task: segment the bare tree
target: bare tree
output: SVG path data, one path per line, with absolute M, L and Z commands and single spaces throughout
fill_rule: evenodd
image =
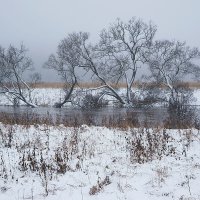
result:
M 33 107 L 37 107 L 36 106 L 33 102 L 32 94 L 33 88 L 30 88 L 31 84 L 38 82 L 40 79 L 40 75 L 37 73 L 32 73 L 31 78 L 28 83 L 25 80 L 25 75 L 26 77 L 28 71 L 33 69 L 32 64 L 33 66 L 32 60 L 26 55 L 27 51 L 27 49 L 22 44 L 19 49 L 11 45 L 10 46 L 7 50 L 1 47 L 0 48 L 0 93 L 5 95 L 10 99 L 19 100 L 23 101 L 26 105 Z
M 74 33 L 73 36 L 79 38 L 79 39 L 80 42 L 76 48 L 79 49 L 78 53 L 80 57 L 79 65 L 79 68 L 83 68 L 88 72 L 92 72 L 92 77 L 96 76 L 95 77 L 98 82 L 100 82 L 101 86 L 93 89 L 96 89 L 94 90 L 100 89 L 105 89 L 103 90 L 102 90 L 102 94 L 99 97 L 99 101 L 104 95 L 108 95 L 113 97 L 118 100 L 121 104 L 125 104 L 125 102 L 124 100 L 111 85 L 111 82 L 105 74 L 105 72 L 106 71 L 102 70 L 103 61 L 102 63 L 102 57 L 99 55 L 99 51 L 97 45 L 93 45 L 88 42 L 89 36 L 89 34 L 85 32 L 81 32 L 79 33 Z
M 162 41 L 156 41 L 151 49 L 151 50 L 146 58 L 147 58 L 149 66 L 152 76 L 151 76 L 156 82 L 165 86 L 170 90 L 170 100 L 172 103 L 176 101 L 180 98 L 178 90 L 181 89 L 180 84 L 185 78 L 190 77 L 200 78 L 200 68 L 195 62 L 196 59 L 200 58 L 200 51 L 196 48 L 191 48 L 187 46 L 185 42 L 173 41 L 164 40 Z
M 111 80 L 116 84 L 120 82 L 126 82 L 126 94 L 124 99 L 125 103 L 129 105 L 131 103 L 132 87 L 134 83 L 138 69 L 143 66 L 146 61 L 144 58 L 144 56 L 149 48 L 151 47 L 154 36 L 156 32 L 156 26 L 152 25 L 151 23 L 147 24 L 142 21 L 135 18 L 133 18 L 126 23 L 118 19 L 116 23 L 112 24 L 107 30 L 105 29 L 101 32 L 100 37 L 100 41 L 97 47 L 98 55 L 100 58 L 100 67 L 99 71 L 104 72 L 104 76 Z
M 78 84 L 78 77 L 76 72 L 76 68 L 79 66 L 80 60 L 80 52 L 79 45 L 80 47 L 82 41 L 80 39 L 75 33 L 68 34 L 66 38 L 62 40 L 58 46 L 57 52 L 56 55 L 51 55 L 48 60 L 43 67 L 47 68 L 54 69 L 64 82 L 65 86 L 64 88 L 65 94 L 64 98 L 61 103 L 56 103 L 55 107 L 62 107 L 65 103 L 73 101 L 72 100 L 72 95 L 76 85 Z

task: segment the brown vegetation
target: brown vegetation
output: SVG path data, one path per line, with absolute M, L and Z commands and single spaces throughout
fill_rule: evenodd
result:
M 0 121 L 4 124 L 15 125 L 22 125 L 27 128 L 32 125 L 37 126 L 39 125 L 58 126 L 62 124 L 66 127 L 81 127 L 82 125 L 95 126 L 101 126 L 109 128 L 115 128 L 123 130 L 127 130 L 130 128 L 139 128 L 143 127 L 148 128 L 155 128 L 157 127 L 171 129 L 184 129 L 193 128 L 200 129 L 200 122 L 196 117 L 191 115 L 189 121 L 188 118 L 182 119 L 175 118 L 170 116 L 162 122 L 156 122 L 148 121 L 148 119 L 141 121 L 138 117 L 135 112 L 128 112 L 123 114 L 113 115 L 106 115 L 101 118 L 97 120 L 93 114 L 89 113 L 84 113 L 73 115 L 70 117 L 61 116 L 59 115 L 53 116 L 48 113 L 45 115 L 41 116 L 35 113 L 28 113 L 15 114 L 5 113 L 1 112 L 0 115 Z
M 62 88 L 66 85 L 65 84 L 60 82 L 39 82 L 41 83 L 36 83 L 34 86 L 34 88 L 53 88 L 57 89 Z M 100 85 L 99 83 L 95 82 L 83 82 L 78 85 L 82 88 L 92 88 L 99 87 Z M 192 89 L 200 89 L 200 82 L 185 82 L 180 84 L 180 85 L 184 85 L 186 84 Z M 138 81 L 136 82 L 135 82 L 133 86 L 134 88 L 138 88 L 142 83 Z M 121 83 L 118 84 L 117 88 L 125 88 L 126 86 L 126 84 L 121 82 Z M 147 84 L 152 86 L 165 88 L 165 86 L 163 85 L 158 86 L 153 83 L 147 83 Z M 116 88 L 116 86 L 111 84 L 112 87 Z

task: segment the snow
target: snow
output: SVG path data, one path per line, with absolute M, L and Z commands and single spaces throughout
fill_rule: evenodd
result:
M 60 101 L 63 97 L 64 93 L 61 89 L 49 88 L 38 88 L 33 91 L 32 96 L 34 100 L 33 101 L 34 104 L 41 106 L 53 106 L 55 103 Z M 0 105 L 13 105 L 13 101 L 12 103 L 7 97 L 2 94 L 0 94 Z M 19 103 L 22 105 L 25 103 L 21 102 Z
M 32 95 L 34 100 L 33 99 L 33 103 L 39 106 L 53 106 L 55 103 L 60 102 L 61 102 L 64 97 L 64 93 L 62 89 L 54 88 L 39 88 L 34 90 Z M 190 103 L 193 105 L 200 105 L 200 89 L 196 89 L 195 91 L 194 89 L 194 101 Z M 7 97 L 2 94 L 0 94 L 0 105 L 13 105 L 13 102 L 9 101 Z M 126 92 L 122 88 L 118 91 L 120 95 Z M 139 90 L 135 90 L 136 95 L 138 95 L 143 96 L 141 95 Z M 111 100 L 113 99 L 110 97 L 106 97 L 106 99 Z M 91 92 L 95 94 L 96 91 L 94 90 Z M 21 102 L 21 105 L 23 105 L 23 102 Z M 110 103 L 112 103 L 111 101 Z
M 200 193 L 199 187 L 200 179 L 200 133 L 197 129 L 185 130 L 164 130 L 160 128 L 156 130 L 147 130 L 151 132 L 156 131 L 157 134 L 164 131 L 169 135 L 169 140 L 167 143 L 169 149 L 175 149 L 174 153 L 153 157 L 153 160 L 143 163 L 131 162 L 130 145 L 131 138 L 137 133 L 146 130 L 140 129 L 130 129 L 124 130 L 114 129 L 110 129 L 103 127 L 89 127 L 84 125 L 78 128 L 59 126 L 30 126 L 10 125 L 0 124 L 0 200 L 30 199 L 61 200 L 71 199 L 72 200 L 84 200 L 95 199 L 99 200 L 122 199 L 131 200 L 136 199 L 149 200 L 160 199 L 158 200 L 175 199 L 200 199 Z M 20 163 L 23 159 L 23 155 L 31 154 L 35 146 L 36 159 L 39 164 L 42 155 L 45 163 L 52 165 L 56 170 L 55 152 L 68 153 L 69 158 L 67 162 L 67 168 L 66 173 L 51 172 L 47 170 L 46 179 L 41 169 L 34 171 L 28 167 L 24 172 Z M 105 185 L 94 195 L 89 194 L 92 187 L 102 183 L 106 177 L 109 177 L 110 183 Z M 47 185 L 48 197 L 45 191 L 45 183 Z M 29 167 L 30 161 L 26 160 L 26 163 Z M 10 142 L 8 135 L 12 136 Z M 49 179 L 52 175 L 52 180 Z
M 200 105 L 200 89 L 196 89 L 195 91 L 194 89 L 194 94 L 193 94 L 195 99 L 194 104 L 195 105 Z

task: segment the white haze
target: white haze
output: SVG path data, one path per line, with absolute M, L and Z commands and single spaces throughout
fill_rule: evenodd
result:
M 199 10 L 200 6 L 200 1 L 198 0 L 127 0 L 72 0 L 74 1 L 66 0 L 0 0 L 0 46 L 7 47 L 11 44 L 19 46 L 22 41 L 29 50 L 29 54 L 33 60 L 37 71 L 41 72 L 45 81 L 54 81 L 58 80 L 56 76 L 52 71 L 42 69 L 42 66 L 51 53 L 55 53 L 58 43 L 69 33 L 75 31 L 86 31 L 91 33 L 92 40 L 96 42 L 100 30 L 105 28 L 119 17 L 123 20 L 128 20 L 132 17 L 135 16 L 140 18 L 147 22 L 151 20 L 158 26 L 157 38 L 162 39 L 176 39 L 186 41 L 188 45 L 200 47 L 200 14 Z

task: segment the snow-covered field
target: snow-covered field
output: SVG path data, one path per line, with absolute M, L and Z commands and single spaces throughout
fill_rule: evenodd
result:
M 195 97 L 194 105 L 200 105 L 200 90 L 198 89 L 199 90 L 195 90 L 194 93 L 194 99 Z
M 0 124 L 0 200 L 13 200 L 32 199 L 37 200 L 41 199 L 50 200 L 87 200 L 92 199 L 111 200 L 131 200 L 135 199 L 148 200 L 155 199 L 164 200 L 168 199 L 195 200 L 200 199 L 200 191 L 199 187 L 200 179 L 200 132 L 195 129 L 188 130 L 138 129 L 129 129 L 125 130 L 113 129 L 109 129 L 102 127 L 94 127 L 82 126 L 79 128 L 72 128 L 61 126 L 54 127 L 45 125 L 41 126 L 30 126 L 8 125 Z
M 55 103 L 60 102 L 62 101 L 64 94 L 63 90 L 62 89 L 48 88 L 40 88 L 34 90 L 32 95 L 33 97 L 33 103 L 39 106 L 53 106 Z M 190 103 L 193 105 L 200 105 L 200 89 L 198 89 L 194 91 L 194 101 Z M 9 100 L 6 96 L 0 94 L 0 105 L 13 105 L 13 102 Z M 123 93 L 123 89 L 121 89 L 120 93 Z M 137 89 L 136 94 L 140 93 L 139 92 Z M 23 105 L 23 102 L 19 103 Z M 95 91 L 92 92 L 95 93 Z
M 32 94 L 34 100 L 33 101 L 34 104 L 41 106 L 53 106 L 55 103 L 60 101 L 64 94 L 62 90 L 61 89 L 43 88 L 38 88 L 40 89 L 35 89 Z M 8 99 L 5 95 L 0 95 L 0 105 L 13 105 L 13 102 Z M 23 102 L 19 103 L 23 105 Z
M 103 127 L 89 127 L 85 125 L 78 128 L 61 126 L 37 125 L 32 126 L 12 125 L 7 125 L 0 123 L 0 200 L 18 200 L 31 199 L 38 200 L 42 199 L 49 200 L 64 200 L 69 199 L 80 200 L 98 199 L 107 200 L 124 200 L 143 199 L 152 200 L 156 199 L 163 200 L 167 199 L 194 200 L 200 199 L 200 191 L 199 187 L 200 179 L 200 131 L 195 129 L 185 130 L 147 129 L 138 128 L 122 130 L 118 129 L 110 129 Z M 58 89 L 36 89 L 33 94 L 34 98 L 34 103 L 40 106 L 52 106 L 57 102 L 61 101 L 64 94 L 62 90 Z M 194 105 L 200 105 L 200 90 L 194 90 L 194 96 L 196 101 L 190 103 Z M 13 105 L 13 102 L 4 96 L 0 96 L 0 105 Z

